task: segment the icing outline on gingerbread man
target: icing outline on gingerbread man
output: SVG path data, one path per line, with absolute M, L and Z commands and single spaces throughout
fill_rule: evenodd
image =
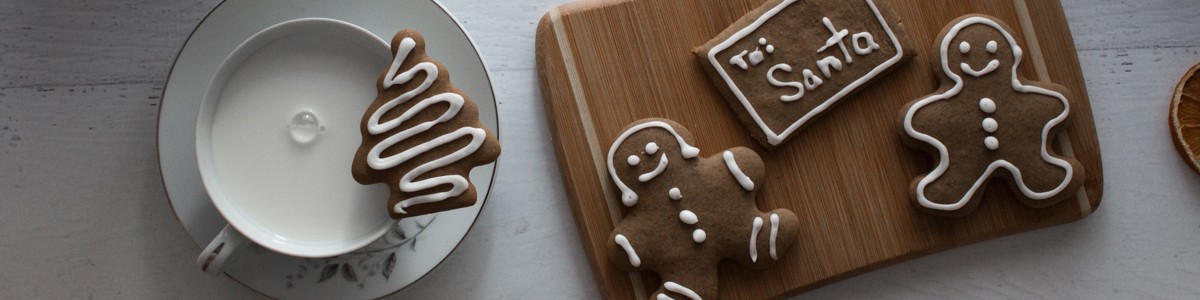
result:
M 1011 172 L 1018 190 L 1027 198 L 1035 200 L 1045 200 L 1056 196 L 1070 185 L 1075 171 L 1070 162 L 1050 155 L 1048 151 L 1049 133 L 1066 119 L 1070 111 L 1070 106 L 1065 96 L 1060 93 L 1036 86 L 1023 84 L 1018 77 L 1017 69 L 1024 53 L 1012 35 L 993 19 L 981 16 L 970 16 L 952 26 L 939 46 L 941 64 L 944 74 L 954 82 L 954 86 L 946 92 L 925 97 L 915 102 L 905 114 L 903 125 L 905 132 L 911 137 L 932 145 L 939 153 L 939 161 L 937 167 L 921 179 L 916 188 L 916 201 L 925 208 L 946 211 L 952 211 L 960 209 L 970 202 L 976 193 L 998 168 L 1004 168 Z M 1013 50 L 1014 62 L 1012 68 L 1012 87 L 1015 91 L 1023 93 L 1035 93 L 1053 97 L 1061 101 L 1063 105 L 1063 112 L 1048 122 L 1041 131 L 1040 155 L 1042 160 L 1065 170 L 1063 180 L 1052 190 L 1039 192 L 1031 190 L 1025 183 L 1019 168 L 1002 158 L 991 162 L 963 197 L 953 203 L 943 204 L 932 202 L 925 196 L 925 188 L 944 174 L 949 166 L 949 150 L 941 141 L 917 130 L 913 126 L 913 117 L 919 109 L 934 102 L 948 99 L 961 93 L 963 88 L 963 78 L 951 69 L 948 53 L 952 42 L 963 29 L 972 25 L 982 25 L 991 27 L 1001 33 Z M 977 77 L 983 76 L 995 70 L 991 65 L 998 65 L 994 59 L 982 70 L 977 71 L 965 64 L 961 67 L 965 73 Z M 994 47 L 989 43 L 989 52 Z M 959 46 L 963 48 L 970 46 Z

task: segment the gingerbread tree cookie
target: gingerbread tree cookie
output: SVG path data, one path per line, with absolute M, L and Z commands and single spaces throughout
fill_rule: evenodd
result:
M 608 154 L 608 172 L 621 193 L 621 202 L 630 209 L 611 235 L 608 250 L 609 258 L 620 268 L 632 271 L 652 271 L 659 274 L 664 282 L 659 290 L 650 295 L 654 299 L 715 299 L 718 294 L 717 266 L 721 260 L 729 259 L 748 267 L 760 269 L 773 265 L 797 240 L 799 221 L 795 214 L 785 209 L 762 212 L 755 206 L 756 193 L 765 179 L 765 165 L 756 153 L 744 147 L 730 149 L 708 158 L 698 158 L 701 150 L 691 145 L 692 135 L 678 123 L 663 119 L 648 119 L 634 123 L 617 138 Z
M 935 214 L 959 216 L 969 213 L 978 205 L 978 201 L 991 178 L 1003 178 L 1008 182 L 1014 193 L 1024 204 L 1035 207 L 1049 206 L 1074 194 L 1082 182 L 1084 170 L 1076 160 L 1056 154 L 1050 143 L 1056 134 L 1064 129 L 1070 110 L 1068 89 L 1059 85 L 1025 80 L 1017 71 L 1024 53 L 1007 26 L 993 16 L 969 15 L 957 19 L 942 32 L 935 49 L 942 86 L 938 92 L 910 103 L 902 110 L 900 115 L 902 135 L 910 144 L 930 152 L 937 163 L 934 170 L 917 178 L 912 185 L 912 195 L 919 207 Z
M 474 205 L 477 197 L 474 187 L 467 178 L 472 168 L 496 161 L 501 151 L 497 138 L 480 123 L 476 105 L 466 94 L 451 84 L 448 69 L 426 54 L 424 38 L 415 30 L 404 30 L 396 34 L 391 43 L 394 60 L 378 81 L 378 96 L 365 113 L 361 125 L 363 140 L 354 159 L 352 169 L 355 180 L 362 184 L 387 183 L 391 191 L 388 201 L 389 215 L 394 219 L 431 213 Z

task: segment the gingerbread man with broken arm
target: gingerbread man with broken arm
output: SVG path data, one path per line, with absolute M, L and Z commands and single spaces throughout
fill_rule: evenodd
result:
M 629 210 L 609 237 L 608 256 L 619 268 L 631 271 L 652 271 L 661 276 L 663 283 L 658 290 L 648 295 L 652 299 L 715 299 L 718 294 L 718 262 L 728 259 L 753 269 L 762 269 L 775 264 L 797 239 L 799 220 L 795 214 L 785 209 L 762 212 L 756 207 L 755 198 L 766 176 L 764 162 L 753 150 L 741 147 L 726 150 L 706 158 L 699 157 L 700 149 L 694 146 L 691 133 L 676 122 L 663 119 L 646 119 L 629 126 L 616 140 L 608 153 L 608 171 L 620 195 L 620 202 Z

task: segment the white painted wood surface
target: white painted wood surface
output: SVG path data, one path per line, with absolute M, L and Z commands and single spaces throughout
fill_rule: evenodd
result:
M 159 97 L 174 57 L 190 32 L 220 0 L 0 1 L 0 298 L 262 298 L 227 277 L 209 277 L 194 269 L 195 247 L 172 213 L 157 173 L 155 135 Z M 1077 223 L 1000 239 L 936 254 L 842 281 L 797 297 L 801 299 L 913 298 L 1195 298 L 1200 287 L 1200 177 L 1185 167 L 1170 143 L 1165 119 L 1169 95 L 1180 75 L 1200 58 L 1200 2 L 1188 0 L 1064 0 L 1093 104 L 1105 164 L 1106 186 L 1104 200 L 1097 213 Z M 463 246 L 429 276 L 393 297 L 420 299 L 510 299 L 599 298 L 567 204 L 549 138 L 533 63 L 534 25 L 545 11 L 567 0 L 443 0 L 477 41 L 495 79 L 505 151 L 491 201 Z

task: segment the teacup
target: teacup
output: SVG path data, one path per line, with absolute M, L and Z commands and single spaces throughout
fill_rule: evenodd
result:
M 376 96 L 376 81 L 391 59 L 389 44 L 367 30 L 342 21 L 319 18 L 307 18 L 283 22 L 262 30 L 239 45 L 226 59 L 213 79 L 201 105 L 196 128 L 196 151 L 203 183 L 214 205 L 228 223 L 199 256 L 197 263 L 206 272 L 218 275 L 226 261 L 251 242 L 276 252 L 297 257 L 330 257 L 354 251 L 381 237 L 395 222 L 388 217 L 386 209 L 387 189 L 384 185 L 361 186 L 351 176 L 351 163 L 361 139 L 360 128 L 361 116 Z

